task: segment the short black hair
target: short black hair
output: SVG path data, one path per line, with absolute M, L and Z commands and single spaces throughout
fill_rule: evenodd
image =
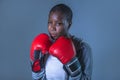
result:
M 58 4 L 54 6 L 50 11 L 49 16 L 51 12 L 55 12 L 58 11 L 62 13 L 66 18 L 69 24 L 70 23 L 71 25 L 72 21 L 73 13 L 71 9 L 71 8 L 64 4 Z

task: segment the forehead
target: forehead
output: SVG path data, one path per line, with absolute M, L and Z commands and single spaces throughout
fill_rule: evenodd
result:
M 50 12 L 49 17 L 49 19 L 55 18 L 60 19 L 66 19 L 64 14 L 60 11 L 55 11 L 53 12 L 54 11 Z

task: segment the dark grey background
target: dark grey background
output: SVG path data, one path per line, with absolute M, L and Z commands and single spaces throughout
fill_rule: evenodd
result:
M 45 32 L 47 33 L 47 20 L 49 11 L 51 7 L 58 3 L 64 3 L 68 5 L 72 8 L 74 14 L 72 28 L 71 26 L 70 32 L 78 37 L 80 37 L 90 44 L 91 47 L 93 52 L 93 71 L 92 80 L 120 80 L 120 41 L 120 10 L 120 5 L 119 7 L 120 1 L 118 0 L 67 0 L 0 0 L 0 80 L 32 80 L 31 75 L 31 73 L 29 61 L 29 56 L 30 46 L 31 42 L 36 35 L 40 33 Z

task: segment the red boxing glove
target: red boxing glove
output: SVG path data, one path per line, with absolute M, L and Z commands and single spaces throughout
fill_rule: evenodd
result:
M 30 54 L 30 58 L 32 65 L 32 70 L 35 72 L 37 72 L 41 70 L 41 66 L 40 63 L 41 65 L 41 60 L 42 56 L 40 56 L 46 54 L 49 50 L 50 47 L 52 43 L 48 35 L 44 33 L 43 33 L 41 34 L 40 34 L 34 38 L 34 39 L 31 46 Z
M 50 47 L 52 43 L 48 35 L 44 33 L 40 34 L 33 39 L 35 40 L 33 40 L 30 52 L 30 58 L 33 62 L 35 56 L 34 55 L 34 51 L 37 50 L 41 51 L 43 55 L 44 54 L 47 53 L 49 51 L 49 47 Z
M 72 60 L 72 58 L 74 58 L 76 54 L 74 46 L 71 39 L 61 36 L 61 37 L 57 39 L 55 43 L 50 47 L 49 52 L 50 54 L 56 57 L 64 64 L 65 64 Z
M 69 75 L 72 77 L 74 77 L 75 80 L 78 80 L 80 78 L 81 68 L 80 63 L 77 57 L 75 57 L 76 53 L 75 48 L 73 44 L 71 39 L 69 38 L 67 38 L 62 36 L 56 40 L 54 44 L 50 47 L 49 52 L 50 54 L 58 58 L 64 65 L 63 67 L 64 69 L 68 74 Z

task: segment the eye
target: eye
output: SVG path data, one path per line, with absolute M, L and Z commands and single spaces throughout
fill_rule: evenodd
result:
M 63 24 L 62 22 L 59 22 L 55 25 L 60 26 L 64 25 Z
M 53 24 L 52 21 L 48 21 L 48 26 L 51 26 Z
M 52 22 L 50 21 L 48 21 L 48 24 L 52 24 Z

